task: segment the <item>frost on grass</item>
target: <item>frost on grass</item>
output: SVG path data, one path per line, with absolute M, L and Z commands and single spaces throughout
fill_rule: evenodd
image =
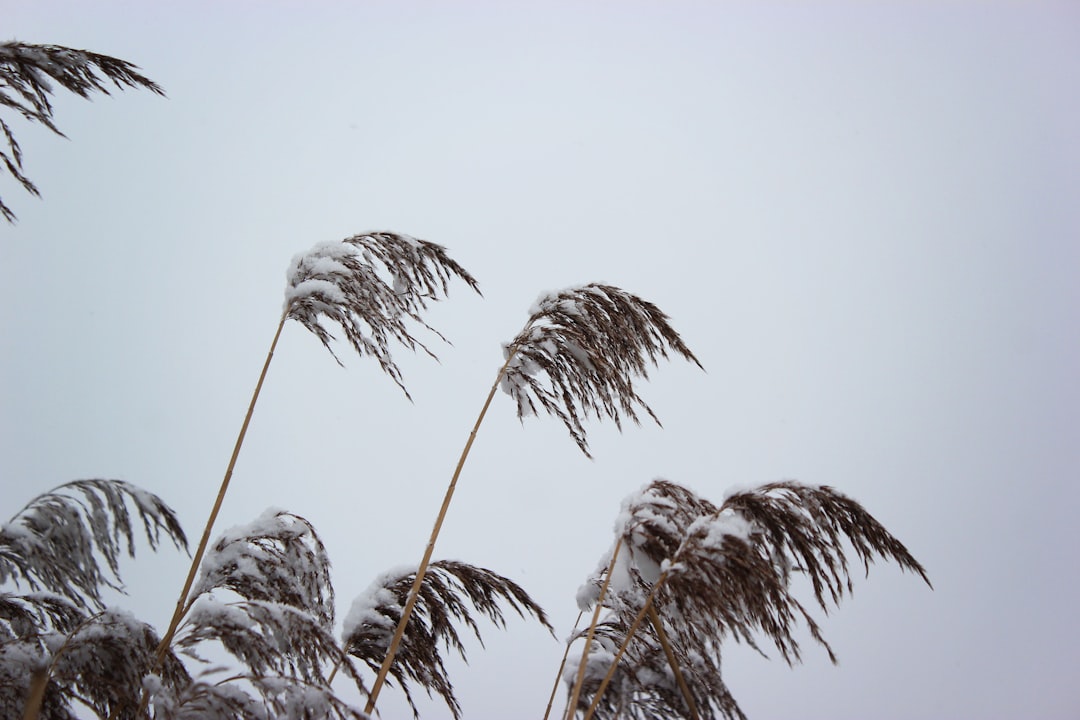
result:
M 467 626 L 482 643 L 479 627 L 469 605 L 500 628 L 505 626 L 504 605 L 521 616 L 532 615 L 550 631 L 551 627 L 543 611 L 519 585 L 489 570 L 454 561 L 439 561 L 431 564 L 423 580 L 414 610 L 408 621 L 401 644 L 390 668 L 390 673 L 403 691 L 416 717 L 418 713 L 409 685 L 414 683 L 443 699 L 456 719 L 461 717 L 461 709 L 448 676 L 440 646 L 455 652 L 465 659 L 465 649 L 455 623 Z M 349 654 L 358 658 L 377 672 L 386 654 L 415 578 L 416 568 L 404 568 L 382 575 L 355 601 L 345 623 L 344 641 Z
M 655 305 L 613 286 L 594 283 L 541 296 L 530 309 L 530 316 L 523 330 L 503 349 L 507 362 L 500 381 L 501 389 L 514 399 L 519 419 L 543 410 L 561 420 L 582 452 L 589 456 L 584 419 L 610 419 L 621 429 L 624 417 L 638 423 L 641 411 L 660 424 L 654 413 L 636 392 L 633 380 L 648 377 L 648 370 L 672 352 L 701 367 L 699 362 L 672 327 L 667 316 Z
M 614 530 L 621 550 L 607 594 L 601 601 L 599 588 L 610 565 L 613 547 L 577 594 L 583 608 L 601 602 L 606 612 L 594 645 L 602 657 L 629 639 L 611 685 L 601 699 L 596 717 L 690 717 L 682 692 L 666 693 L 659 662 L 670 664 L 658 647 L 662 636 L 668 639 L 701 718 L 744 718 L 720 675 L 720 645 L 729 636 L 757 648 L 757 639 L 764 634 L 790 665 L 800 660 L 800 646 L 794 635 L 801 620 L 834 661 L 835 657 L 812 616 L 791 593 L 791 578 L 796 572 L 805 574 L 812 584 L 815 602 L 826 612 L 852 590 L 847 554 L 852 550 L 866 571 L 876 558 L 892 561 L 926 579 L 925 571 L 901 543 L 856 502 L 830 488 L 782 482 L 730 493 L 719 506 L 672 482 L 657 479 L 623 502 Z M 661 628 L 644 621 L 630 634 L 648 602 L 655 609 Z M 599 686 L 586 682 L 580 702 L 587 708 Z
M 446 340 L 421 318 L 429 303 L 447 296 L 451 279 L 458 278 L 479 293 L 477 281 L 438 244 L 391 232 L 371 232 L 352 236 L 338 243 L 320 243 L 307 252 L 294 257 L 288 269 L 284 306 L 288 318 L 298 321 L 314 334 L 341 364 L 331 345 L 334 338 L 329 329 L 334 326 L 340 328 L 350 346 L 361 356 L 372 356 L 384 371 L 407 395 L 399 369 L 392 356 L 391 345 L 397 343 L 413 351 L 418 348 L 435 358 L 431 350 L 413 335 L 409 323 L 415 324 Z
M 109 84 L 118 89 L 141 87 L 159 95 L 165 94 L 159 86 L 139 73 L 136 66 L 126 61 L 100 54 L 53 45 L 34 45 L 9 40 L 0 44 L 0 108 L 18 115 L 29 121 L 43 125 L 59 135 L 64 135 L 53 122 L 53 110 L 50 98 L 54 92 L 54 84 L 87 99 L 94 91 L 109 94 Z M 0 130 L 8 148 L 0 150 L 0 162 L 28 193 L 40 197 L 40 192 L 24 173 L 22 151 L 5 119 L 0 116 Z M 15 213 L 0 199 L 0 214 L 9 222 L 15 222 Z

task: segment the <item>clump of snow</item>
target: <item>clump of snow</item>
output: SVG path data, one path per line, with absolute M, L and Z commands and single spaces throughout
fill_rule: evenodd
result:
M 688 535 L 696 537 L 699 544 L 703 547 L 713 549 L 720 549 L 728 536 L 748 542 L 754 530 L 754 525 L 740 514 L 729 510 L 717 515 L 712 515 L 699 518 L 692 523 L 687 530 Z
M 400 579 L 416 572 L 416 565 L 403 565 L 385 572 L 376 577 L 362 593 L 354 598 L 350 609 L 343 622 L 342 636 L 345 643 L 363 626 L 382 627 L 391 632 L 395 629 L 395 624 L 385 615 L 379 611 L 379 607 L 403 610 L 394 594 L 386 587 Z

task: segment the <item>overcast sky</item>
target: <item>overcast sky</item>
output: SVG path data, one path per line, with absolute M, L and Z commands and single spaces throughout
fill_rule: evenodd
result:
M 333 560 L 340 615 L 380 570 L 418 560 L 453 466 L 511 339 L 539 292 L 594 280 L 616 284 L 661 306 L 707 369 L 665 363 L 640 388 L 665 427 L 589 425 L 594 462 L 584 458 L 554 418 L 515 419 L 511 400 L 499 394 L 474 447 L 435 555 L 487 566 L 521 583 L 550 614 L 561 638 L 571 631 L 576 590 L 608 546 L 620 499 L 655 477 L 667 477 L 719 502 L 727 487 L 787 479 L 831 485 L 859 500 L 925 564 L 935 588 L 881 564 L 822 625 L 841 662 L 835 668 L 807 636 L 806 663 L 794 669 L 731 645 L 725 657 L 726 680 L 749 718 L 1071 718 L 1080 715 L 1077 506 L 1080 488 L 1080 9 L 1073 3 L 368 2 L 3 2 L 3 39 L 74 46 L 131 60 L 168 92 L 55 98 L 56 121 L 69 141 L 10 117 L 41 201 L 0 176 L 0 194 L 20 220 L 0 227 L 0 515 L 7 518 L 37 493 L 77 477 L 120 477 L 163 495 L 195 537 L 205 521 L 279 315 L 289 258 L 314 244 L 377 228 L 400 231 L 442 244 L 481 281 L 482 299 L 459 284 L 429 318 L 454 344 L 437 349 L 442 363 L 397 352 L 413 404 L 370 361 L 342 352 L 344 369 L 297 323 L 285 329 L 217 528 L 250 521 L 272 504 L 308 517 L 321 532 Z M 451 672 L 468 719 L 541 717 L 562 648 L 536 625 L 514 620 Z M 145 551 L 125 569 L 129 608 L 163 628 L 185 575 L 185 557 Z M 405 717 L 401 700 L 391 691 L 379 700 L 385 717 Z M 449 717 L 443 705 L 424 705 L 425 719 Z

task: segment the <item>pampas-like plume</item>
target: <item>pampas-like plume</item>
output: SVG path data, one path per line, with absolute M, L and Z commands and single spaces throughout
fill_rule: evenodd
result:
M 152 550 L 157 548 L 164 534 L 178 549 L 187 549 L 187 540 L 173 511 L 157 496 L 121 480 L 87 479 L 69 482 L 33 499 L 7 523 L 0 527 L 0 584 L 12 579 L 17 585 L 24 583 L 32 590 L 44 590 L 61 596 L 83 610 L 104 608 L 101 590 L 106 587 L 119 590 L 123 587 L 118 574 L 120 556 L 125 553 L 134 558 L 135 517 L 141 524 Z
M 90 479 L 70 482 L 35 498 L 0 529 L 0 581 L 26 586 L 33 592 L 0 594 L 0 686 L 11 689 L 0 694 L 0 717 L 18 717 L 26 709 L 26 717 L 36 717 L 40 708 L 47 717 L 66 717 L 73 698 L 106 712 L 125 707 L 117 677 L 137 672 L 134 664 L 147 659 L 144 645 L 158 642 L 151 629 L 129 617 L 109 611 L 93 614 L 104 608 L 103 589 L 123 590 L 118 566 L 123 553 L 134 557 L 136 528 L 140 522 L 151 549 L 156 549 L 165 536 L 179 549 L 186 549 L 186 538 L 173 511 L 157 496 L 120 480 Z M 164 672 L 174 681 L 183 674 L 174 656 L 163 658 Z M 116 672 L 102 676 L 108 666 Z
M 719 682 L 720 643 L 729 635 L 754 647 L 758 632 L 769 638 L 790 665 L 800 660 L 800 647 L 793 633 L 801 618 L 812 636 L 836 659 L 811 615 L 791 593 L 790 581 L 794 572 L 806 573 L 813 585 L 815 601 L 826 612 L 853 589 L 846 552 L 850 546 L 868 573 L 870 563 L 879 558 L 894 561 L 903 569 L 917 573 L 929 584 L 925 570 L 898 541 L 859 504 L 831 488 L 782 482 L 731 495 L 718 507 L 675 484 L 663 480 L 652 483 L 625 504 L 618 525 L 619 540 L 631 549 L 605 604 L 613 615 L 613 627 L 625 628 L 619 651 L 614 652 L 605 681 L 596 686 L 586 716 L 612 717 L 602 709 L 630 701 L 601 698 L 616 672 L 637 673 L 640 635 L 649 631 L 642 621 L 652 608 L 658 614 L 664 632 L 683 659 L 679 661 L 703 717 L 742 718 L 742 713 Z M 578 598 L 587 604 L 593 601 L 599 578 L 593 575 Z M 683 702 L 669 706 L 666 717 L 688 717 Z M 617 667 L 623 655 L 626 668 Z
M 504 349 L 505 361 L 497 375 L 462 452 L 449 483 L 404 610 L 369 697 L 365 710 L 371 714 L 390 669 L 425 575 L 463 467 L 495 393 L 500 386 L 516 400 L 518 419 L 537 411 L 536 403 L 561 419 L 584 454 L 589 455 L 582 417 L 611 418 L 620 429 L 623 415 L 637 422 L 639 408 L 659 423 L 655 415 L 633 389 L 634 376 L 647 377 L 648 367 L 672 351 L 702 367 L 657 306 L 616 287 L 594 283 L 541 297 L 533 307 L 524 329 Z M 550 389 L 536 377 L 542 371 L 550 381 Z
M 597 419 L 610 418 L 620 429 L 623 416 L 637 423 L 641 409 L 659 424 L 655 414 L 638 395 L 633 384 L 634 377 L 647 378 L 650 364 L 655 366 L 659 358 L 668 358 L 668 349 L 701 367 L 700 363 L 671 326 L 668 317 L 655 305 L 616 287 L 594 283 L 543 296 L 533 307 L 526 327 L 503 349 L 508 361 L 502 375 L 501 388 L 515 400 L 519 418 L 536 413 L 538 406 L 562 421 L 582 452 L 589 456 L 584 419 L 591 416 Z
M 404 320 L 411 320 L 446 340 L 420 317 L 428 302 L 446 295 L 451 278 L 458 277 L 479 293 L 477 281 L 447 254 L 444 247 L 402 234 L 387 232 L 372 232 L 351 236 L 339 243 L 323 243 L 294 258 L 289 268 L 285 304 L 287 317 L 299 322 L 315 335 L 341 364 L 331 345 L 332 336 L 322 320 L 338 325 L 357 354 L 373 356 L 388 376 L 408 395 L 399 370 L 390 353 L 390 340 L 414 350 L 418 347 L 434 357 L 430 350 L 411 334 Z
M 502 603 L 523 617 L 527 612 L 552 631 L 545 613 L 520 586 L 492 571 L 455 561 L 439 561 L 431 564 L 421 586 L 415 612 L 411 616 L 390 672 L 403 690 L 415 716 L 420 717 L 408 685 L 415 683 L 444 699 L 455 719 L 461 718 L 461 708 L 454 694 L 440 650 L 440 645 L 456 652 L 465 660 L 466 653 L 454 621 L 467 626 L 482 643 L 479 627 L 469 608 L 469 604 L 500 628 L 506 626 Z M 379 670 L 391 641 L 392 631 L 402 618 L 402 608 L 414 582 L 416 572 L 391 572 L 380 578 L 362 595 L 355 600 L 345 624 L 344 641 L 349 653 L 365 662 L 372 670 Z
M 411 350 L 420 347 L 431 354 L 409 331 L 404 319 L 411 319 L 442 338 L 420 316 L 429 301 L 445 298 L 451 278 L 458 277 L 479 293 L 476 280 L 447 254 L 442 246 L 401 234 L 386 232 L 371 232 L 350 237 L 339 243 L 324 243 L 294 258 L 288 270 L 284 307 L 220 486 L 170 622 L 159 648 L 159 659 L 163 658 L 184 614 L 190 606 L 189 594 L 227 490 L 252 416 L 285 322 L 293 318 L 315 334 L 340 364 L 330 345 L 332 336 L 322 324 L 323 319 L 339 325 L 357 354 L 374 356 L 382 368 L 408 397 L 400 372 L 390 353 L 390 340 L 396 340 Z
M 50 100 L 53 90 L 52 82 L 86 99 L 95 91 L 109 94 L 109 86 L 103 81 L 110 80 L 117 89 L 141 87 L 159 95 L 164 95 L 162 88 L 138 72 L 136 66 L 126 61 L 87 51 L 52 45 L 35 45 L 11 41 L 0 43 L 0 106 L 13 111 L 28 120 L 45 126 L 60 136 L 64 136 L 53 121 L 53 110 Z M 7 151 L 0 150 L 0 158 L 9 173 L 32 195 L 40 196 L 39 190 L 23 173 L 22 152 L 9 125 L 0 117 L 0 130 L 7 142 Z M 13 223 L 16 217 L 13 211 L 0 200 L 0 212 L 7 221 Z

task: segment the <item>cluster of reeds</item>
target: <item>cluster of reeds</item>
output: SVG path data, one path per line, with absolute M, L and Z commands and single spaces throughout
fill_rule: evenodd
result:
M 432 561 L 433 552 L 472 444 L 499 388 L 510 396 L 519 418 L 544 411 L 561 421 L 580 450 L 589 457 L 586 421 L 658 419 L 634 386 L 661 360 L 674 356 L 701 366 L 659 307 L 616 286 L 592 283 L 545 295 L 532 307 L 523 329 L 503 347 L 503 360 L 454 470 L 422 557 L 415 569 L 383 573 L 353 604 L 338 637 L 329 557 L 314 527 L 300 515 L 274 509 L 209 541 L 283 327 L 291 319 L 307 327 L 334 356 L 335 331 L 361 357 L 369 357 L 409 397 L 393 352 L 398 346 L 435 355 L 418 334 L 445 339 L 422 318 L 430 302 L 443 299 L 456 279 L 479 293 L 477 281 L 438 244 L 379 230 L 316 246 L 291 261 L 280 319 L 172 617 L 164 632 L 106 605 L 101 590 L 122 587 L 117 565 L 123 552 L 134 555 L 137 523 L 153 549 L 165 538 L 186 551 L 188 542 L 173 511 L 158 497 L 117 480 L 80 480 L 38 497 L 0 528 L 0 587 L 0 637 L 0 711 L 7 717 L 75 718 L 82 708 L 102 718 L 365 718 L 374 713 L 380 691 L 392 677 L 417 715 L 412 688 L 440 696 L 456 719 L 462 716 L 442 651 L 465 655 L 462 628 L 480 638 L 478 616 L 502 628 L 509 609 L 552 630 L 545 613 L 518 584 L 490 570 L 455 561 Z M 793 573 L 806 574 L 822 609 L 838 602 L 851 585 L 846 553 L 849 547 L 864 566 L 880 556 L 927 577 L 905 548 L 857 503 L 829 488 L 778 482 L 728 497 L 719 507 L 678 485 L 657 480 L 626 501 L 617 526 L 616 543 L 578 596 L 583 610 L 593 609 L 590 626 L 574 635 L 566 651 L 580 642 L 581 654 L 566 661 L 567 717 L 698 718 L 743 717 L 720 674 L 720 647 L 727 636 L 754 645 L 758 636 L 767 637 L 791 664 L 801 651 L 792 631 L 801 620 L 833 656 L 812 617 L 790 592 Z M 116 83 L 159 89 L 125 62 L 79 51 L 8 43 L 0 48 L 0 80 L 16 90 L 22 102 L 0 93 L 3 104 L 53 128 L 44 72 L 80 94 L 102 88 L 95 67 Z M 6 124 L 8 169 L 25 183 L 17 144 Z M 363 710 L 342 699 L 334 683 L 340 672 L 348 689 L 367 699 Z M 224 669 L 209 660 L 222 652 L 236 663 Z M 363 674 L 376 673 L 369 688 Z

